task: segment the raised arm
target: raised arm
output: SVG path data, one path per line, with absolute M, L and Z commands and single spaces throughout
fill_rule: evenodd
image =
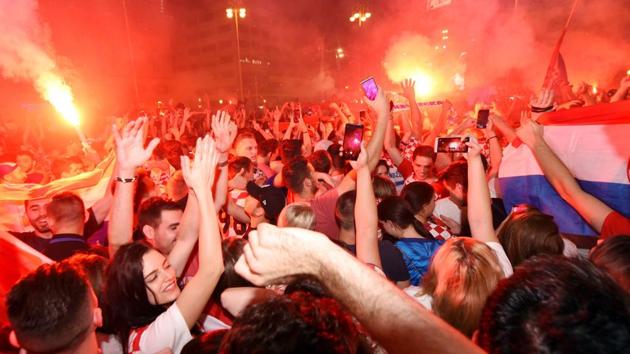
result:
M 302 229 L 280 229 L 272 225 L 262 224 L 257 231 L 250 233 L 250 243 L 244 247 L 244 254 L 238 261 L 235 268 L 240 275 L 257 285 L 265 285 L 289 275 L 298 274 L 311 274 L 318 278 L 329 289 L 333 296 L 351 312 L 369 332 L 373 338 L 390 353 L 481 353 L 481 350 L 465 337 L 404 293 L 386 279 L 373 271 L 347 252 L 334 244 L 322 234 Z M 428 332 L 432 335 L 420 335 Z
M 546 143 L 543 136 L 543 126 L 525 117 L 521 117 L 521 126 L 517 131 L 518 137 L 530 148 L 545 176 L 549 182 L 565 201 L 571 205 L 596 231 L 600 232 L 605 219 L 613 210 L 598 199 L 582 190 L 571 173 L 561 160 L 556 155 Z
M 366 97 L 364 99 L 367 103 L 377 114 L 377 120 L 375 130 L 367 146 L 367 153 L 369 157 L 367 166 L 368 166 L 370 172 L 374 170 L 382 153 L 385 133 L 390 116 L 388 103 L 386 101 L 384 93 L 379 86 L 377 96 L 373 102 Z M 347 191 L 352 190 L 356 187 L 356 171 L 352 171 L 347 174 L 336 188 L 340 196 Z
M 390 120 L 387 125 L 385 137 L 384 142 L 384 147 L 391 159 L 393 163 L 397 166 L 401 164 L 404 158 L 401 152 L 396 145 L 396 141 L 393 126 L 393 121 Z
M 493 129 L 494 125 L 494 120 L 496 119 L 494 115 L 490 115 L 487 126 L 483 131 L 487 143 L 489 147 L 490 166 L 490 170 L 486 174 L 487 179 L 498 176 L 500 165 L 502 158 L 502 148 L 495 133 Z
M 116 161 L 117 184 L 112 205 L 108 230 L 109 257 L 112 258 L 119 247 L 132 241 L 133 223 L 134 216 L 133 205 L 134 184 L 136 176 L 135 172 L 138 167 L 143 165 L 150 157 L 153 151 L 159 142 L 159 138 L 154 138 L 145 149 L 144 144 L 143 126 L 146 122 L 146 116 L 134 121 L 129 122 L 120 132 L 114 124 L 112 131 L 115 140 L 117 163 Z
M 417 104 L 415 96 L 415 81 L 411 79 L 405 79 L 401 84 L 402 89 L 404 97 L 408 100 L 410 109 L 411 117 L 411 127 L 410 131 L 419 139 L 421 139 L 423 135 L 423 117 Z M 403 127 L 405 130 L 405 137 L 407 134 L 407 126 L 405 126 L 405 118 L 403 118 Z
M 630 90 L 630 75 L 628 75 L 621 79 L 619 88 L 617 90 L 614 95 L 610 98 L 610 102 L 612 103 L 620 101 L 625 99 L 628 94 Z
M 483 242 L 499 242 L 493 227 L 490 195 L 481 157 L 481 148 L 477 143 L 468 142 L 468 164 L 468 192 L 467 197 L 468 209 L 468 220 L 470 227 L 472 237 Z
M 433 146 L 436 138 L 445 130 L 448 117 L 452 108 L 452 104 L 449 100 L 445 100 L 442 105 L 442 109 L 437 122 L 427 137 L 423 140 L 423 144 L 426 145 Z
M 214 197 L 215 207 L 218 210 L 222 208 L 226 203 L 228 190 L 228 175 L 227 171 L 228 159 L 228 153 L 237 134 L 237 126 L 230 118 L 229 114 L 224 111 L 218 111 L 216 115 L 213 115 L 211 123 L 212 131 L 215 139 L 217 151 L 219 158 L 218 166 L 220 170 L 219 176 L 216 182 L 215 199 Z
M 214 141 L 207 135 L 204 139 L 198 139 L 194 159 L 192 163 L 187 156 L 182 156 L 182 172 L 185 180 L 197 196 L 199 204 L 199 268 L 197 272 L 190 280 L 184 288 L 176 301 L 178 307 L 189 328 L 195 324 L 214 289 L 223 270 L 223 263 L 221 243 L 221 236 L 218 224 L 217 214 L 212 197 L 212 190 L 218 157 Z
M 378 230 L 378 219 L 375 196 L 373 190 L 371 176 L 368 166 L 368 153 L 363 143 L 361 147 L 361 152 L 353 166 L 357 174 L 357 187 L 354 216 L 355 220 L 356 244 L 356 252 L 357 258 L 365 263 L 374 265 L 382 269 L 381 259 L 379 253 L 377 228 Z

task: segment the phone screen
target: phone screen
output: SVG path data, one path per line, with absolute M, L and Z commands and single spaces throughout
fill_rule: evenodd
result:
M 440 137 L 436 139 L 435 146 L 435 152 L 445 152 L 449 153 L 458 152 L 467 152 L 468 147 L 465 143 L 469 141 L 469 137 Z
M 478 111 L 477 120 L 476 124 L 477 128 L 483 129 L 486 128 L 488 122 L 489 114 L 489 110 L 487 109 L 483 109 Z
M 378 88 L 375 81 L 373 77 L 370 77 L 365 80 L 361 82 L 361 86 L 367 98 L 372 101 L 376 98 L 378 92 Z
M 352 160 L 356 160 L 360 152 L 363 135 L 363 125 L 350 124 L 346 124 L 343 142 L 343 154 L 345 159 Z

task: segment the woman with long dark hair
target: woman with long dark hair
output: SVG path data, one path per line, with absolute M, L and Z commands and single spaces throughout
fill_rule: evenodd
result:
M 432 256 L 443 243 L 445 241 L 435 239 L 424 227 L 411 211 L 409 205 L 403 198 L 396 196 L 384 198 L 378 205 L 378 217 L 385 232 L 397 239 L 396 245 L 401 251 L 410 275 L 410 281 L 412 285 L 419 285 L 423 276 L 427 271 Z
M 193 163 L 186 157 L 182 157 L 182 170 L 184 178 L 194 192 L 199 204 L 199 269 L 181 291 L 177 283 L 176 271 L 163 254 L 145 242 L 135 242 L 121 246 L 115 254 L 107 271 L 107 279 L 104 294 L 105 310 L 111 328 L 117 333 L 126 352 L 138 352 L 155 353 L 168 348 L 175 353 L 180 352 L 183 346 L 192 339 L 190 329 L 195 325 L 212 293 L 223 270 L 220 233 L 211 190 L 218 157 L 213 139 L 207 137 L 198 140 Z

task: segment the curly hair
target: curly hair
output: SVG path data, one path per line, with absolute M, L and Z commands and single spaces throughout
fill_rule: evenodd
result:
M 289 295 L 273 298 L 263 303 L 250 306 L 234 321 L 232 329 L 224 336 L 220 353 L 333 353 L 356 353 L 360 345 L 360 336 L 357 325 L 349 313 L 335 300 L 331 298 L 319 298 L 307 292 L 298 291 Z

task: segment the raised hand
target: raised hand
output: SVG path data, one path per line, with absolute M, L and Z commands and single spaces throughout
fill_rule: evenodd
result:
M 144 144 L 144 130 L 143 128 L 147 121 L 147 117 L 142 117 L 125 125 L 121 130 L 114 124 L 112 128 L 112 133 L 115 141 L 117 162 L 119 170 L 126 171 L 131 171 L 144 164 L 151 156 L 160 139 L 154 137 L 145 149 Z
M 543 126 L 528 118 L 525 110 L 521 115 L 520 123 L 521 125 L 516 131 L 517 136 L 528 146 L 531 148 L 539 142 L 544 141 L 543 134 Z
M 366 148 L 365 143 L 363 140 L 360 147 L 361 149 L 356 161 L 349 161 L 350 165 L 352 166 L 354 170 L 359 170 L 363 168 L 368 166 L 369 156 L 368 152 Z
M 627 75 L 622 78 L 620 82 L 620 89 L 629 89 L 630 87 L 630 76 Z
M 378 90 L 376 97 L 373 101 L 364 96 L 364 102 L 366 102 L 369 107 L 377 113 L 378 118 L 385 116 L 389 116 L 389 104 L 385 96 L 384 92 L 380 86 L 377 86 Z
M 549 107 L 550 111 L 553 106 L 554 98 L 554 91 L 550 89 L 542 89 L 538 96 L 537 96 L 530 101 L 530 104 L 532 108 L 544 109 Z
M 182 173 L 186 183 L 196 194 L 203 193 L 211 193 L 211 187 L 213 183 L 219 155 L 216 150 L 215 141 L 207 134 L 203 139 L 199 138 L 197 140 L 194 157 L 191 163 L 189 156 L 181 156 Z
M 236 263 L 235 269 L 238 274 L 256 285 L 267 285 L 292 275 L 299 274 L 307 274 L 317 268 L 312 249 L 322 243 L 329 242 L 325 236 L 319 233 L 303 229 L 291 228 L 281 228 L 268 224 L 261 224 L 249 234 L 249 241 L 243 249 L 243 254 Z
M 465 143 L 468 147 L 467 154 L 467 158 L 470 159 L 475 158 L 480 156 L 481 152 L 481 147 L 477 142 L 473 141 L 469 141 Z
M 415 101 L 415 81 L 411 79 L 407 78 L 409 79 L 404 79 L 401 83 L 402 92 L 403 96 L 404 96 L 411 101 Z
M 219 111 L 212 117 L 211 127 L 215 138 L 215 142 L 217 150 L 222 154 L 224 154 L 228 152 L 237 134 L 237 128 L 236 124 L 231 121 L 230 116 L 226 111 Z

